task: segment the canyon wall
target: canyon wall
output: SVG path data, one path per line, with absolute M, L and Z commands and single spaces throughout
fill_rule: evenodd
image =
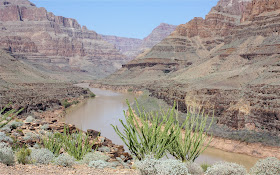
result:
M 140 54 L 151 48 L 162 41 L 165 38 L 171 34 L 176 28 L 176 27 L 177 26 L 164 23 L 162 23 L 154 29 L 148 36 L 143 39 L 129 38 L 113 36 L 106 35 L 102 35 L 102 38 L 110 43 L 114 44 L 117 49 L 119 49 L 120 52 L 125 55 L 131 60 L 133 59 Z
M 68 80 L 80 80 L 80 78 L 96 78 L 103 77 L 113 72 L 123 64 L 127 58 L 123 55 L 111 44 L 103 40 L 102 37 L 95 32 L 88 30 L 85 26 L 81 27 L 78 22 L 74 19 L 57 16 L 43 8 L 38 8 L 32 3 L 26 0 L 0 0 L 0 47 L 9 51 L 18 58 L 24 59 L 30 64 L 43 70 L 48 74 L 53 76 L 54 78 Z M 73 72 L 78 76 L 71 76 L 71 72 Z
M 107 78 L 107 84 L 116 85 L 133 85 L 136 87 L 149 89 L 153 96 L 163 99 L 167 102 L 172 105 L 174 100 L 179 103 L 179 110 L 186 111 L 188 106 L 201 106 L 208 112 L 214 111 L 218 124 L 224 125 L 235 130 L 251 130 L 269 132 L 278 135 L 280 134 L 280 51 L 279 53 L 280 39 L 279 33 L 280 27 L 280 20 L 279 1 L 275 0 L 221 0 L 209 13 L 205 18 L 195 18 L 187 23 L 178 26 L 175 31 L 161 42 L 153 47 L 150 51 L 142 55 L 138 58 L 126 64 L 117 72 Z

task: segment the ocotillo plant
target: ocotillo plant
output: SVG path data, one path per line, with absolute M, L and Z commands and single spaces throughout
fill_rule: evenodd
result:
M 127 102 L 128 106 L 128 110 L 127 114 L 124 110 L 124 114 L 126 119 L 126 124 L 122 119 L 120 121 L 124 128 L 124 130 L 122 133 L 117 126 L 112 125 L 115 131 L 120 137 L 133 155 L 139 160 L 144 159 L 146 155 L 152 154 L 156 159 L 163 157 L 166 153 L 167 148 L 174 142 L 180 131 L 178 130 L 175 131 L 173 127 L 175 120 L 174 116 L 175 112 L 175 106 L 163 115 L 161 115 L 158 113 L 146 113 L 144 109 L 141 111 L 137 103 L 138 116 L 137 118 L 135 114 L 128 101 Z
M 4 112 L 8 109 L 7 108 L 12 104 L 10 103 L 4 107 L 0 112 L 0 122 L 7 121 L 5 122 L 0 124 L 0 128 L 4 127 L 7 124 L 16 116 L 23 110 L 23 108 L 19 110 L 12 109 L 6 112 Z
M 182 125 L 178 124 L 180 123 L 175 124 L 175 126 L 176 130 L 185 131 L 180 133 L 176 138 L 175 140 L 168 149 L 168 152 L 172 155 L 177 159 L 181 160 L 183 162 L 189 161 L 193 161 L 207 148 L 209 144 L 212 140 L 212 136 L 208 139 L 207 132 L 210 128 L 213 121 L 213 117 L 208 127 L 206 128 L 207 121 L 208 119 L 208 115 L 205 115 L 204 112 L 199 109 L 195 109 L 189 108 L 188 111 L 186 119 Z M 202 146 L 205 144 L 206 142 L 206 146 Z
M 133 155 L 139 160 L 143 160 L 146 155 L 151 155 L 158 160 L 168 153 L 172 155 L 183 162 L 189 161 L 193 161 L 205 150 L 208 145 L 203 148 L 203 144 L 207 141 L 207 133 L 205 133 L 206 122 L 208 118 L 208 115 L 205 116 L 203 112 L 193 113 L 188 113 L 185 121 L 181 125 L 175 118 L 176 113 L 175 108 L 175 103 L 172 109 L 170 109 L 165 113 L 162 109 L 161 113 L 146 113 L 144 109 L 140 110 L 138 103 L 136 101 L 138 113 L 137 117 L 128 102 L 128 112 L 124 112 L 126 121 L 120 120 L 121 123 L 124 128 L 122 133 L 117 126 L 112 125 L 115 131 L 123 141 Z M 185 130 L 185 135 L 183 135 L 183 130 Z M 211 139 L 209 139 L 208 144 L 210 143 Z M 208 130 L 211 126 L 208 126 Z

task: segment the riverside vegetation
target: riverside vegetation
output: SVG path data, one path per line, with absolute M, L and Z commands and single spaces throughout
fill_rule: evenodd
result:
M 205 115 L 203 111 L 189 108 L 187 116 L 181 125 L 177 118 L 177 116 L 174 103 L 173 108 L 166 111 L 161 110 L 161 113 L 155 112 L 146 112 L 144 108 L 140 109 L 136 100 L 137 112 L 134 111 L 128 102 L 128 113 L 124 112 L 126 121 L 120 120 L 123 127 L 123 132 L 116 126 L 112 125 L 115 131 L 123 141 L 131 152 L 135 157 L 135 167 L 139 170 L 142 175 L 154 175 L 158 174 L 163 175 L 167 175 L 171 174 L 176 175 L 203 174 L 210 175 L 246 175 L 247 171 L 245 167 L 235 163 L 223 162 L 219 162 L 211 166 L 204 164 L 200 166 L 193 162 L 208 146 L 211 141 L 211 136 L 209 137 L 207 132 L 210 128 L 213 121 L 207 126 L 208 115 Z M 268 159 L 261 160 L 251 169 L 250 174 L 255 175 L 269 175 L 280 174 L 280 161 L 276 158 L 266 158 Z M 177 160 L 169 159 L 167 154 L 171 155 Z M 165 155 L 168 159 L 162 159 Z M 185 130 L 183 135 L 182 129 Z
M 70 167 L 76 164 L 82 164 L 98 169 L 119 167 L 126 168 L 135 168 L 139 170 L 140 174 L 147 175 L 153 175 L 157 174 L 164 175 L 170 174 L 179 175 L 203 175 L 201 174 L 210 175 L 214 174 L 227 175 L 238 175 L 247 174 L 246 169 L 242 166 L 237 164 L 224 162 L 215 164 L 211 166 L 205 165 L 201 166 L 192 162 L 204 151 L 203 143 L 207 143 L 211 141 L 207 139 L 207 131 L 209 126 L 205 125 L 207 116 L 200 111 L 196 114 L 191 113 L 187 114 L 186 121 L 182 124 L 177 123 L 175 108 L 159 113 L 148 113 L 143 109 L 137 108 L 138 120 L 131 106 L 129 105 L 128 113 L 125 113 L 126 121 L 121 121 L 126 131 L 122 132 L 115 126 L 116 132 L 120 135 L 131 151 L 134 156 L 134 165 L 132 166 L 131 161 L 122 156 L 118 157 L 113 162 L 108 153 L 107 147 L 97 147 L 99 140 L 93 139 L 87 134 L 81 131 L 77 131 L 71 132 L 69 127 L 64 127 L 63 132 L 53 132 L 47 131 L 48 126 L 44 125 L 40 129 L 38 136 L 34 133 L 27 136 L 37 139 L 37 143 L 20 145 L 18 141 L 12 135 L 6 134 L 10 132 L 4 132 L 9 128 L 15 131 L 25 123 L 34 122 L 35 118 L 29 117 L 23 122 L 15 118 L 20 111 L 10 110 L 5 109 L 1 111 L 1 123 L 6 123 L 0 127 L 0 162 L 10 166 L 17 164 L 52 164 L 66 167 Z M 261 160 L 253 167 L 249 173 L 253 175 L 272 175 L 280 173 L 280 161 L 275 158 L 269 158 Z M 168 154 L 172 155 L 177 159 L 161 159 Z M 184 127 L 186 129 L 185 136 L 180 132 Z M 173 149 L 176 145 L 177 149 Z M 31 138 L 24 138 L 28 140 Z

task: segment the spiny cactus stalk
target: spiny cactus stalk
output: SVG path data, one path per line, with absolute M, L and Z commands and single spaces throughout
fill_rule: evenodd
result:
M 7 108 L 12 104 L 10 103 L 4 107 L 0 112 L 0 122 L 1 124 L 0 124 L 0 128 L 2 128 L 6 125 L 12 120 L 13 120 L 15 116 L 17 116 L 21 111 L 22 113 L 23 108 L 19 110 L 12 109 L 6 112 L 4 112 L 8 109 Z M 6 121 L 7 122 L 5 122 L 2 121 Z M 1 123 L 2 122 L 3 122 L 4 123 Z
M 112 125 L 115 131 L 127 146 L 132 154 L 139 160 L 144 159 L 146 155 L 153 155 L 155 159 L 160 159 L 168 152 L 176 158 L 184 162 L 189 161 L 193 161 L 207 148 L 202 146 L 207 140 L 207 133 L 205 133 L 206 123 L 209 115 L 204 115 L 204 113 L 199 111 L 197 114 L 188 112 L 185 122 L 182 125 L 176 120 L 177 116 L 175 109 L 176 104 L 166 112 L 162 110 L 161 113 L 146 113 L 145 109 L 141 110 L 136 100 L 138 114 L 137 118 L 129 103 L 127 101 L 128 107 L 128 113 L 124 113 L 126 119 L 126 123 L 120 119 L 120 121 L 124 128 L 122 133 L 117 126 Z M 185 129 L 185 135 L 181 134 L 183 129 Z M 207 127 L 207 131 L 210 128 L 211 124 Z M 208 139 L 208 144 L 210 143 L 211 139 Z
M 176 130 L 181 131 L 184 129 L 185 132 L 179 132 L 175 140 L 168 149 L 169 153 L 175 157 L 175 158 L 180 160 L 183 162 L 191 161 L 194 162 L 197 157 L 204 152 L 204 151 L 208 146 L 212 140 L 212 136 L 208 139 L 207 132 L 210 128 L 213 121 L 213 119 L 210 124 L 206 129 L 206 126 L 208 117 L 209 116 L 204 114 L 204 111 L 197 110 L 195 109 L 189 108 L 188 111 L 187 116 L 184 123 L 180 126 L 179 121 L 175 126 Z M 194 112 L 189 112 L 192 111 Z M 205 145 L 207 146 L 202 146 Z
M 139 160 L 144 159 L 146 155 L 152 154 L 157 160 L 165 155 L 166 155 L 166 151 L 171 144 L 175 141 L 180 131 L 178 130 L 175 131 L 173 128 L 175 120 L 174 113 L 175 115 L 175 106 L 170 110 L 162 115 L 158 113 L 146 113 L 144 109 L 141 111 L 137 102 L 138 118 L 136 116 L 128 101 L 127 100 L 128 109 L 128 113 L 124 112 L 126 120 L 126 124 L 121 118 L 120 121 L 124 128 L 122 133 L 117 126 L 112 125 L 115 131 L 123 141 L 133 155 Z

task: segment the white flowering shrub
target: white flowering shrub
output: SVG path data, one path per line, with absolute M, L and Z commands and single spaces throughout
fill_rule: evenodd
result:
M 220 162 L 213 165 L 214 166 L 209 167 L 205 173 L 205 175 L 246 175 L 247 173 L 247 172 L 244 166 L 234 163 L 224 162 Z
M 143 160 L 135 162 L 135 164 L 136 168 L 140 171 L 141 175 L 171 175 L 169 174 L 176 175 L 189 175 L 187 165 L 178 160 L 170 160 L 172 159 L 164 160 L 158 160 L 153 158 L 149 156 L 148 156 Z
M 75 163 L 75 159 L 71 156 L 68 154 L 64 153 L 62 154 L 61 154 L 57 157 L 55 158 L 53 163 L 57 165 L 63 166 L 64 167 L 72 167 Z
M 263 159 L 258 161 L 251 169 L 250 174 L 255 175 L 279 175 L 280 173 L 280 160 L 274 157 L 268 157 L 270 158 Z
M 110 157 L 103 153 L 96 151 L 92 152 L 90 152 L 86 154 L 83 158 L 81 162 L 85 164 L 89 164 L 89 162 L 94 161 L 103 160 L 101 161 L 106 161 L 110 159 Z
M 187 164 L 186 162 L 187 169 L 188 167 L 188 172 L 192 175 L 203 175 L 204 173 L 203 169 L 199 164 L 192 162 L 188 162 Z
M 39 149 L 32 149 L 31 152 L 31 158 L 34 163 L 44 164 L 48 164 L 54 159 L 54 155 L 50 150 L 43 148 Z
M 4 132 L 0 132 L 0 142 L 3 142 L 1 141 L 6 142 L 12 143 L 13 141 L 13 139 L 5 134 Z
M 107 167 L 110 166 L 109 163 L 103 160 L 95 160 L 97 161 L 93 161 L 89 162 L 88 166 L 94 168 L 98 169 L 102 169 Z
M 0 149 L 0 162 L 7 165 L 13 165 L 15 162 L 14 154 L 12 148 L 5 146 L 1 148 Z

